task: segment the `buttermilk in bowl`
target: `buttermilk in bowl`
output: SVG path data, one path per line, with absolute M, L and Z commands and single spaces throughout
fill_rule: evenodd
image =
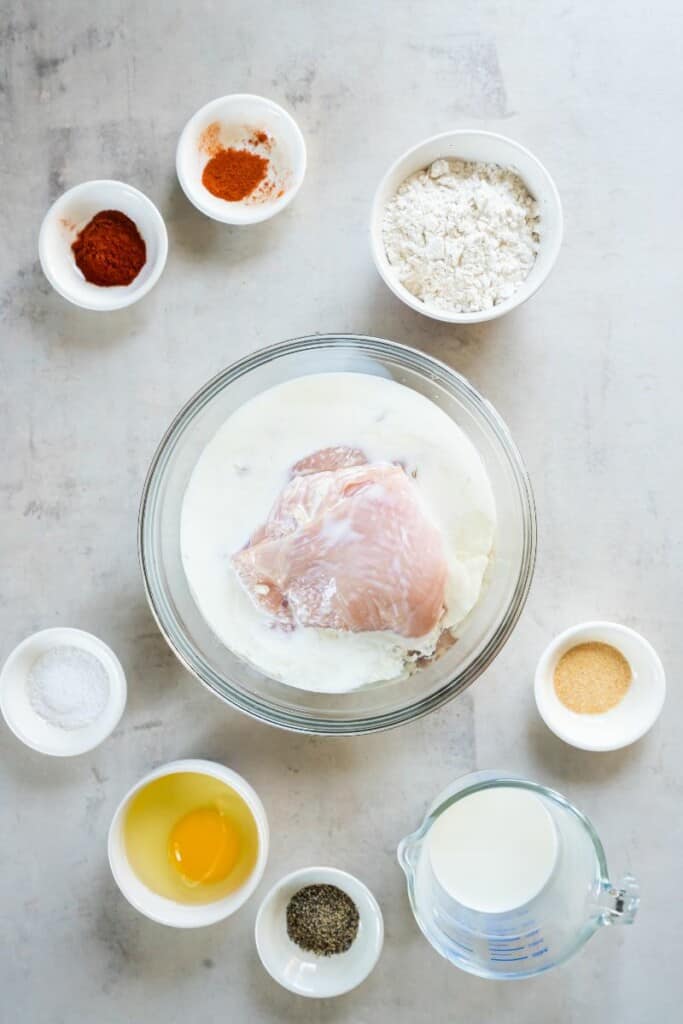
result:
M 220 640 L 241 658 L 277 681 L 314 692 L 342 692 L 401 677 L 446 645 L 479 598 L 493 546 L 496 519 L 493 492 L 481 458 L 469 438 L 449 416 L 426 397 L 390 379 L 359 373 L 326 373 L 297 378 L 262 392 L 235 411 L 206 445 L 190 478 L 181 513 L 181 555 L 190 589 L 202 615 Z

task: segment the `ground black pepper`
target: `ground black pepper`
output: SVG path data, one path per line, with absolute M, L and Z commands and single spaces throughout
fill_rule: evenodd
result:
M 342 953 L 349 949 L 357 935 L 359 923 L 358 909 L 352 899 L 338 887 L 327 884 L 314 884 L 302 888 L 290 900 L 286 910 L 287 935 L 303 950 L 325 956 Z

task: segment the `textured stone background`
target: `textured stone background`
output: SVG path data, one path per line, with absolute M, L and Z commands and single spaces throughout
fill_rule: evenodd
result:
M 93 754 L 60 764 L 33 754 L 0 729 L 0 1020 L 5 1024 L 231 1021 L 374 1022 L 673 1022 L 680 1019 L 682 926 L 679 886 L 682 841 L 681 668 L 681 352 L 679 307 L 683 207 L 681 145 L 683 15 L 677 2 L 424 2 L 134 2 L 5 0 L 0 25 L 2 392 L 0 658 L 31 630 L 60 623 L 95 631 L 116 648 L 129 675 L 130 705 L 115 736 Z M 506 417 L 528 463 L 538 501 L 540 548 L 536 581 L 520 627 L 493 667 L 467 694 L 428 720 L 389 735 L 337 741 L 298 738 L 258 725 L 221 706 L 180 668 L 161 640 L 146 608 L 136 562 L 135 519 L 144 470 L 169 419 L 192 391 L 229 362 L 260 346 L 299 334 L 347 329 L 392 338 L 438 354 L 472 379 Z M 165 930 L 138 916 L 118 894 L 108 872 L 105 842 L 110 817 L 123 792 L 152 765 L 187 754 L 219 758 L 246 775 L 262 794 L 272 823 L 272 855 L 260 893 L 285 871 L 313 862 L 332 862 L 367 879 L 386 912 L 386 952 L 368 983 L 344 1000 L 315 1005 L 288 995 L 263 973 L 251 941 L 258 896 L 229 922 L 196 933 Z M 595 819 L 615 875 L 631 867 L 642 880 L 643 905 L 635 927 L 602 932 L 568 967 L 517 987 L 485 983 L 454 970 L 426 945 L 411 917 L 393 850 L 443 784 L 472 768 L 498 766 L 525 773 L 561 789 Z M 486 127 L 512 135 L 538 153 L 555 177 L 565 205 L 567 237 L 551 280 L 527 306 L 491 326 L 452 328 L 416 316 L 391 296 L 372 269 L 367 233 L 370 197 L 387 164 L 422 136 L 457 126 Z M 642 630 L 662 653 L 671 686 L 664 716 L 645 741 L 614 755 L 583 755 L 553 739 L 536 717 L 532 694 L 534 663 L 551 634 L 580 619 L 609 616 Z M 304 188 L 291 208 L 274 221 L 240 232 L 209 221 L 188 205 L 175 180 L 174 149 L 183 123 L 204 101 L 233 90 L 266 93 L 292 110 L 307 137 L 310 165 Z M 165 275 L 150 296 L 128 311 L 99 316 L 72 308 L 51 291 L 37 264 L 37 233 L 47 205 L 65 188 L 93 177 L 119 177 L 148 192 L 167 219 L 171 249 Z

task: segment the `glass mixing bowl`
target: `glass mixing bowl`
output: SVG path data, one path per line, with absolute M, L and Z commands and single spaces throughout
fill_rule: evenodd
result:
M 321 335 L 292 340 L 260 351 L 233 364 L 209 382 L 182 408 L 165 434 L 154 457 L 143 489 L 139 520 L 139 552 L 146 594 L 161 632 L 183 665 L 219 697 L 255 718 L 294 731 L 323 734 L 360 734 L 401 725 L 432 711 L 460 693 L 482 673 L 500 651 L 522 612 L 533 573 L 536 545 L 536 523 L 532 491 L 522 460 L 507 428 L 493 407 L 462 377 L 446 365 L 418 351 L 389 341 L 359 336 Z M 238 657 L 218 640 L 201 615 L 190 592 L 183 568 L 180 547 L 180 516 L 185 489 L 201 451 L 224 421 L 242 404 L 269 387 L 303 375 L 341 371 L 380 375 L 420 392 L 443 409 L 470 437 L 486 467 L 495 496 L 498 520 L 494 551 L 479 602 L 457 630 L 457 642 L 440 656 L 417 668 L 409 677 L 375 684 L 343 694 L 312 693 L 275 681 Z

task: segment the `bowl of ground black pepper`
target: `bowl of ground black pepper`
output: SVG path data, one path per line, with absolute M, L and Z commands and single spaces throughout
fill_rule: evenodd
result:
M 264 968 L 279 984 L 296 994 L 312 998 L 329 998 L 349 992 L 367 978 L 378 961 L 383 943 L 383 920 L 380 908 L 369 889 L 357 878 L 338 869 L 327 867 L 312 867 L 297 871 L 280 880 L 264 899 L 257 915 L 255 937 L 258 952 Z
M 128 306 L 145 296 L 158 280 L 165 266 L 168 248 L 166 226 L 157 208 L 142 192 L 122 182 L 113 180 L 95 180 L 78 185 L 64 193 L 51 207 L 44 218 L 39 237 L 39 257 L 44 273 L 57 292 L 72 303 L 89 310 L 108 311 Z
M 292 200 L 302 184 L 306 168 L 306 146 L 301 132 L 293 118 L 279 105 L 263 97 L 246 94 L 233 94 L 215 100 L 202 107 L 187 123 L 180 136 L 176 157 L 176 166 L 179 182 L 188 199 L 207 217 L 232 225 L 247 225 L 263 221 L 282 211 Z
M 652 726 L 660 714 L 664 702 L 666 686 L 663 666 L 655 650 L 645 638 L 629 627 L 606 621 L 593 621 L 574 626 L 557 636 L 548 646 L 540 658 L 535 675 L 535 698 L 539 712 L 545 723 L 560 739 L 577 748 L 590 751 L 612 751 L 626 746 L 641 738 Z

